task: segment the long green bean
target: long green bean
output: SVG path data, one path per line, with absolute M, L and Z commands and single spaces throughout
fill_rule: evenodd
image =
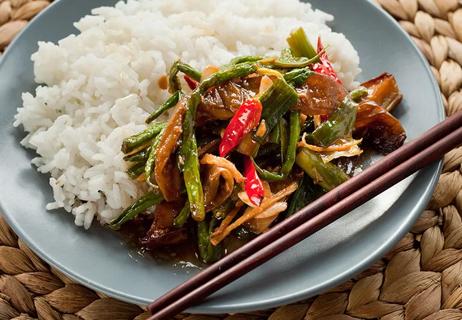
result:
M 180 82 L 178 76 L 178 72 L 182 72 L 198 82 L 201 78 L 201 73 L 195 69 L 191 66 L 178 60 L 172 64 L 169 73 L 168 82 L 169 88 L 169 92 L 173 94 L 174 93 L 181 90 Z
M 183 176 L 190 205 L 191 215 L 195 221 L 201 221 L 205 219 L 205 213 L 203 189 L 200 177 L 200 171 L 196 138 L 195 135 L 195 118 L 197 107 L 201 100 L 201 96 L 198 90 L 196 89 L 191 96 L 188 102 L 188 109 L 185 115 L 183 126 L 183 142 L 180 148 L 180 162 L 183 172 Z
M 165 126 L 165 123 L 154 123 L 149 126 L 143 131 L 139 133 L 125 139 L 123 141 L 121 149 L 123 153 L 127 154 L 140 147 L 146 144 L 161 132 Z
M 161 195 L 153 192 L 150 192 L 141 197 L 125 210 L 122 213 L 119 217 L 110 222 L 109 227 L 115 230 L 119 230 L 121 226 L 127 222 L 136 218 L 139 214 L 156 205 L 160 203 L 163 199 Z
M 208 263 L 213 262 L 221 258 L 223 253 L 222 249 L 220 245 L 214 246 L 210 243 L 210 236 L 216 224 L 217 221 L 214 217 L 210 222 L 204 221 L 199 222 L 197 228 L 198 244 L 199 254 L 203 262 Z
M 247 62 L 255 62 L 259 61 L 263 59 L 263 57 L 259 56 L 240 56 L 235 58 L 234 58 L 230 61 L 229 65 L 234 65 Z
M 135 179 L 139 177 L 144 171 L 144 164 L 141 162 L 139 162 L 132 166 L 127 170 L 127 174 L 128 174 L 130 178 Z
M 288 144 L 286 152 L 286 156 L 283 163 L 281 173 L 286 176 L 292 171 L 293 166 L 295 162 L 297 147 L 300 135 L 301 128 L 300 127 L 300 112 L 296 111 L 290 111 L 290 131 Z
M 165 131 L 166 130 L 162 130 L 156 137 L 153 141 L 151 146 L 150 149 L 147 160 L 144 166 L 144 171 L 146 180 L 148 184 L 151 184 L 151 176 L 154 168 L 155 158 L 160 141 Z
M 186 202 L 184 206 L 180 212 L 175 218 L 173 223 L 174 227 L 179 228 L 183 227 L 185 223 L 186 223 L 190 216 L 190 205 L 188 200 L 186 200 Z
M 124 159 L 124 161 L 137 163 L 138 162 L 146 162 L 147 159 L 149 154 L 151 147 L 147 147 L 146 149 L 141 150 L 138 152 L 134 154 L 125 156 L 123 159 Z
M 257 64 L 250 62 L 244 62 L 246 63 L 241 63 L 233 65 L 226 69 L 215 73 L 201 83 L 199 87 L 199 92 L 202 94 L 212 87 L 216 86 L 227 81 L 237 78 L 244 77 L 248 75 L 257 71 Z
M 160 116 L 166 111 L 176 106 L 181 96 L 181 91 L 178 90 L 168 99 L 160 106 L 153 112 L 150 114 L 146 120 L 146 123 L 150 123 L 155 120 Z

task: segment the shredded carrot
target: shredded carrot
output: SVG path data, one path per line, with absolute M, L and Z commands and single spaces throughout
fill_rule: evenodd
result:
M 228 226 L 233 220 L 236 216 L 240 210 L 243 204 L 242 202 L 237 202 L 234 209 L 228 214 L 227 215 L 220 225 L 213 233 L 210 237 L 210 242 L 215 246 L 220 242 L 215 242 L 215 238 L 222 234 Z
M 348 150 L 355 146 L 359 145 L 362 141 L 363 140 L 356 140 L 352 139 L 350 140 L 340 139 L 335 142 L 331 145 L 327 147 L 321 147 L 314 145 L 308 144 L 305 139 L 306 138 L 306 134 L 305 132 L 302 138 L 302 139 L 298 144 L 299 147 L 303 147 L 315 152 L 321 153 L 326 152 L 346 151 Z
M 216 245 L 224 239 L 234 230 L 243 224 L 247 222 L 255 217 L 269 207 L 296 191 L 298 187 L 298 183 L 293 183 L 286 188 L 273 195 L 269 198 L 265 198 L 262 203 L 259 207 L 252 208 L 252 207 L 247 208 L 243 215 L 230 225 L 220 234 L 213 238 L 213 244 Z
M 220 157 L 210 154 L 205 154 L 202 158 L 200 162 L 202 164 L 214 165 L 227 169 L 232 173 L 234 178 L 236 182 L 241 183 L 245 181 L 245 179 L 243 175 L 239 172 L 233 163 L 228 160 L 224 158 Z

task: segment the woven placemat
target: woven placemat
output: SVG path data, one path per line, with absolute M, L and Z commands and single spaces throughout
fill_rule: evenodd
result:
M 447 154 L 444 159 L 444 169 L 428 210 L 424 211 L 412 230 L 397 245 L 393 250 L 366 271 L 329 292 L 303 302 L 274 309 L 248 314 L 215 316 L 179 315 L 174 319 L 201 320 L 225 319 L 230 320 L 297 320 L 306 319 L 337 320 L 372 319 L 390 320 L 413 319 L 438 320 L 462 320 L 462 146 Z M 148 315 L 139 307 L 109 298 L 75 283 L 42 261 L 15 235 L 4 221 L 0 219 L 0 319 L 87 320 L 109 320 L 146 319 Z M 433 72 L 440 85 L 447 115 L 462 109 L 462 0 L 376 0 L 380 5 L 398 19 L 402 27 L 410 34 L 431 64 Z M 16 33 L 24 27 L 31 18 L 48 5 L 50 1 L 38 0 L 0 0 L 0 50 L 7 46 Z

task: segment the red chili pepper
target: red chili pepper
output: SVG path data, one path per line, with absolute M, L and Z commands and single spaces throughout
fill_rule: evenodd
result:
M 329 59 L 327 53 L 324 51 L 320 56 L 319 60 L 321 61 L 313 65 L 312 70 L 318 73 L 326 75 L 331 77 L 335 79 L 338 83 L 342 84 L 342 82 L 338 77 L 338 76 L 335 71 L 332 64 Z M 318 37 L 317 49 L 319 55 L 324 49 L 323 45 L 320 37 Z
M 263 185 L 256 171 L 255 165 L 250 157 L 246 156 L 244 159 L 244 174 L 246 179 L 245 182 L 245 190 L 249 200 L 255 205 L 259 207 L 261 203 L 264 196 L 264 190 Z
M 241 142 L 245 135 L 259 125 L 262 112 L 262 105 L 260 101 L 256 99 L 250 99 L 243 102 L 230 121 L 226 128 L 222 139 L 219 146 L 219 153 L 221 157 L 225 157 Z
M 184 79 L 188 85 L 191 90 L 195 90 L 197 88 L 198 84 L 199 83 L 187 75 L 184 75 Z

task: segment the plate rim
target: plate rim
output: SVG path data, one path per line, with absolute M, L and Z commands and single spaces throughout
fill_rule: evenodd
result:
M 407 217 L 407 219 L 393 235 L 390 239 L 370 253 L 367 259 L 361 261 L 334 277 L 313 287 L 275 298 L 265 299 L 258 303 L 244 303 L 215 306 L 203 306 L 192 307 L 186 311 L 194 313 L 214 314 L 240 312 L 244 312 L 271 308 L 282 305 L 290 304 L 321 293 L 327 288 L 333 287 L 349 279 L 369 266 L 394 246 L 410 229 L 430 200 L 442 170 L 443 161 L 441 160 L 436 163 L 434 171 L 424 191 L 420 196 L 417 204 Z M 74 273 L 58 261 L 49 258 L 47 254 L 35 245 L 33 240 L 28 237 L 22 229 L 14 224 L 4 209 L 0 198 L 0 208 L 2 216 L 17 235 L 45 262 L 54 267 L 74 281 L 96 291 L 100 291 L 114 298 L 133 304 L 145 304 L 150 303 L 132 295 L 100 284 L 94 281 L 90 281 L 84 277 Z M 389 13 L 371 2 L 371 0 L 364 0 L 364 5 L 372 7 L 388 20 L 408 41 L 425 67 L 425 71 L 430 77 L 435 97 L 441 94 L 439 86 L 430 69 L 430 64 L 410 36 Z M 15 43 L 20 41 L 21 37 L 31 29 L 36 21 L 46 17 L 51 9 L 67 2 L 63 0 L 56 0 L 28 23 L 24 29 L 19 32 L 0 58 L 0 70 L 12 53 Z M 442 100 L 438 99 L 436 106 L 440 122 L 445 119 L 444 106 Z

